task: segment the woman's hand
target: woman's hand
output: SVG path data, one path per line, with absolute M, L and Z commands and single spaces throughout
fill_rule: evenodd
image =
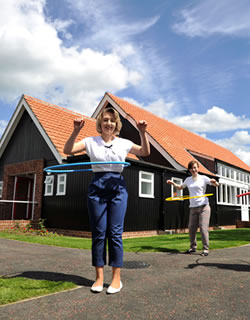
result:
M 137 126 L 138 130 L 142 133 L 145 133 L 146 131 L 147 126 L 147 122 L 145 120 L 141 120 L 137 122 Z
M 166 183 L 169 184 L 173 185 L 175 183 L 171 180 L 166 180 Z
M 219 183 L 214 179 L 212 179 L 211 178 L 210 183 L 216 187 L 220 186 L 219 185 Z
M 78 119 L 74 119 L 74 130 L 76 131 L 80 131 L 83 127 L 85 123 L 85 120 L 82 118 L 76 118 Z

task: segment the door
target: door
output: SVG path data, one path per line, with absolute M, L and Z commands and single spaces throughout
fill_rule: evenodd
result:
M 13 200 L 18 201 L 25 201 L 25 203 L 22 203 L 14 202 L 13 207 L 13 219 L 17 220 L 26 219 L 31 219 L 32 207 L 33 187 L 33 179 L 28 177 L 22 177 L 18 176 L 16 177 L 14 195 Z

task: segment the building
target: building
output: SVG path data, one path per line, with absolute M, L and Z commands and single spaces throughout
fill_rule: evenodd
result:
M 120 135 L 139 144 L 139 136 L 136 127 L 136 122 L 144 118 L 148 123 L 147 133 L 151 147 L 150 157 L 138 158 L 129 153 L 127 161 L 131 162 L 131 166 L 125 169 L 124 173 L 129 193 L 128 207 L 125 222 L 125 232 L 147 231 L 154 232 L 158 230 L 183 229 L 187 227 L 189 211 L 187 201 L 166 202 L 164 198 L 175 195 L 177 190 L 164 182 L 168 179 L 173 179 L 180 184 L 188 176 L 187 165 L 190 160 L 198 160 L 200 164 L 200 173 L 218 179 L 220 183 L 219 189 L 208 187 L 208 193 L 215 193 L 210 199 L 212 210 L 210 226 L 235 226 L 237 220 L 249 220 L 250 196 L 236 198 L 237 194 L 248 192 L 250 188 L 250 171 L 248 166 L 230 151 L 198 135 L 184 129 L 143 109 L 107 92 L 93 113 L 92 117 L 85 117 L 85 125 L 78 138 L 82 139 L 88 136 L 97 135 L 95 128 L 95 119 L 102 109 L 110 105 L 119 112 L 123 125 Z M 23 94 L 12 117 L 1 139 L 0 148 L 0 216 L 1 221 L 46 219 L 46 226 L 52 229 L 80 232 L 89 232 L 89 226 L 86 197 L 88 185 L 91 178 L 92 172 L 64 173 L 46 175 L 43 170 L 47 166 L 65 163 L 89 161 L 86 154 L 68 157 L 63 152 L 63 147 L 73 128 L 73 119 L 83 115 Z

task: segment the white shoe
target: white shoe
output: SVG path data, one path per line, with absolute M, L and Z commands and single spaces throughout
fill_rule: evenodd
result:
M 101 286 L 96 286 L 92 285 L 91 290 L 91 291 L 95 293 L 99 293 L 103 291 L 103 285 Z
M 107 290 L 107 294 L 114 294 L 120 292 L 121 288 L 122 290 L 123 285 L 121 281 L 120 282 L 120 287 L 118 288 L 114 288 L 110 285 Z

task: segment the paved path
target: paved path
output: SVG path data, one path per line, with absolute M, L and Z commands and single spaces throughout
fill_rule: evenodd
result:
M 87 250 L 71 249 L 0 239 L 0 275 L 18 275 L 34 279 L 63 280 L 72 281 L 78 285 L 78 289 L 0 307 L 0 320 L 100 320 L 104 319 L 115 320 L 131 320 L 166 319 L 177 320 L 181 319 L 224 320 L 249 320 L 250 316 L 250 245 L 236 248 L 216 250 L 210 252 L 209 257 L 202 257 L 198 254 L 188 255 L 177 253 L 125 253 L 125 267 L 122 271 L 122 279 L 124 287 L 120 293 L 115 295 L 107 295 L 106 291 L 111 279 L 111 271 L 109 266 L 105 270 L 105 290 L 99 294 L 94 294 L 89 291 L 95 275 L 94 269 L 91 265 L 91 253 Z M 146 268 L 136 268 L 141 266 Z

